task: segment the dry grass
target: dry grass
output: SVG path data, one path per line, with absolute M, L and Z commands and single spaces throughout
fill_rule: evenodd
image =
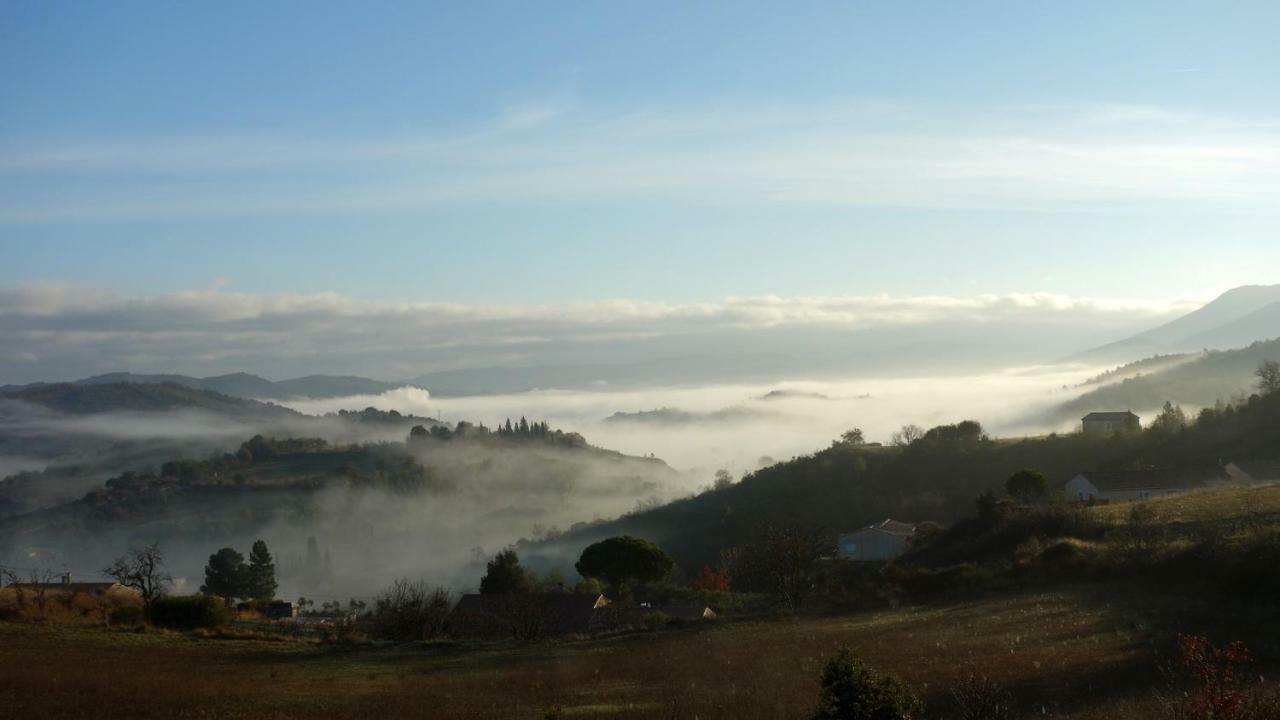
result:
M 540 718 L 549 717 L 654 718 L 800 718 L 813 707 L 821 664 L 840 645 L 849 645 L 875 667 L 902 676 L 930 701 L 934 718 L 945 716 L 947 690 L 973 669 L 1008 687 L 1025 709 L 1059 718 L 1160 717 L 1151 697 L 1159 651 L 1165 644 L 1162 613 L 1151 599 L 1119 605 L 1102 601 L 1092 590 L 1013 597 L 956 606 L 837 617 L 723 625 L 707 628 L 526 647 L 501 645 L 332 648 L 312 643 L 223 639 L 0 623 L 0 704 L 15 716 L 71 717 L 94 716 L 259 718 L 338 717 Z M 1182 623 L 1189 611 L 1178 606 L 1176 616 Z
M 1145 505 L 1154 510 L 1158 521 L 1165 524 L 1219 522 L 1280 519 L 1280 484 L 1255 487 L 1214 489 L 1146 501 Z M 1134 503 L 1117 503 L 1109 505 L 1089 509 L 1099 520 L 1114 524 L 1125 523 Z

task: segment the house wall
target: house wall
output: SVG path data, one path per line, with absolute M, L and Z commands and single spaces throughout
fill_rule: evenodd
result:
M 894 534 L 872 529 L 866 529 L 858 532 L 840 536 L 838 540 L 837 555 L 842 558 L 859 561 L 886 561 L 901 555 L 906 549 L 908 536 Z
M 1077 475 L 1068 482 L 1064 488 L 1064 494 L 1066 499 L 1070 501 L 1087 501 L 1092 499 L 1096 499 L 1101 497 L 1097 488 L 1082 475 Z

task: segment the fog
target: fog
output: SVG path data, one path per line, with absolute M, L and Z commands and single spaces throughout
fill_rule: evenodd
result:
M 253 434 L 323 438 L 334 444 L 371 443 L 387 452 L 411 455 L 440 481 L 428 491 L 408 495 L 346 483 L 343 470 L 289 467 L 291 477 L 327 477 L 322 489 L 193 496 L 161 512 L 91 529 L 21 532 L 11 550 L 36 545 L 57 549 L 57 564 L 78 571 L 95 568 L 129 545 L 161 538 L 169 553 L 172 572 L 194 590 L 210 553 L 226 545 L 246 552 L 254 539 L 263 538 L 277 555 L 282 596 L 327 599 L 368 596 L 397 576 L 420 578 L 462 589 L 476 586 L 486 557 L 521 538 L 546 537 L 579 522 L 607 518 L 700 491 L 721 467 L 738 476 L 768 463 L 819 450 L 850 428 L 859 427 L 870 442 L 889 442 L 893 432 L 908 422 L 926 427 L 972 418 L 999 437 L 1060 430 L 1045 419 L 1049 409 L 1080 394 L 1080 385 L 1100 368 L 1058 365 L 939 377 L 862 377 L 843 380 L 663 387 L 648 389 L 547 390 L 461 397 L 439 397 L 409 386 L 381 394 L 279 402 L 307 415 L 257 421 L 186 412 L 60 416 L 46 411 L 7 418 L 6 433 L 55 443 L 48 448 L 109 448 L 103 467 L 147 470 L 168 459 L 208 457 L 233 450 Z M 431 440 L 402 445 L 412 420 L 368 424 L 323 415 L 367 406 L 455 423 L 464 419 L 494 427 L 509 417 L 548 421 L 552 427 L 583 434 L 592 445 L 636 458 L 540 440 Z M 105 472 L 45 479 L 68 483 L 61 500 L 73 499 L 105 480 Z M 326 557 L 324 574 L 305 566 L 310 536 Z M 55 456 L 43 453 L 6 461 L 31 467 Z
M 821 448 L 853 426 L 862 429 L 868 441 L 889 443 L 892 433 L 908 422 L 926 427 L 966 419 L 977 419 L 995 436 L 1021 435 L 1068 429 L 1072 424 L 1055 424 L 1045 419 L 1050 407 L 1080 395 L 1079 384 L 1100 372 L 1098 367 L 1078 365 L 1028 366 L 987 373 L 951 376 L 856 378 L 837 381 L 797 381 L 763 384 L 731 384 L 665 387 L 642 390 L 544 390 L 510 394 L 439 398 L 421 389 L 405 387 L 382 394 L 318 400 L 277 401 L 305 413 L 322 413 L 344 408 L 368 406 L 438 416 L 449 421 L 481 421 L 491 426 L 510 418 L 545 419 L 554 426 L 583 433 L 592 444 L 634 455 L 654 455 L 691 474 L 694 484 L 710 478 L 715 469 L 724 468 L 737 474 L 757 468 L 762 458 L 784 459 Z M 690 415 L 676 421 L 628 419 L 605 420 L 615 413 L 639 413 L 663 408 L 676 409 Z

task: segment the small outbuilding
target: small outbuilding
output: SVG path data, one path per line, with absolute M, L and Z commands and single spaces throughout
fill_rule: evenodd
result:
M 275 600 L 267 604 L 263 609 L 263 614 L 267 619 L 274 620 L 283 620 L 297 617 L 299 612 L 298 606 L 294 603 L 290 601 L 280 600 Z
M 916 530 L 916 525 L 887 519 L 880 522 L 853 532 L 840 535 L 837 542 L 837 556 L 848 560 L 870 562 L 878 562 L 887 561 L 897 557 L 905 551 Z
M 1141 429 L 1140 417 L 1127 410 L 1122 412 L 1092 412 L 1082 418 L 1082 432 L 1087 435 L 1110 435 L 1121 433 L 1135 432 Z

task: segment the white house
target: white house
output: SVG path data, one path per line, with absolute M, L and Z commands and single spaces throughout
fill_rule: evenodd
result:
M 1184 493 L 1211 486 L 1218 482 L 1212 473 L 1191 473 L 1167 470 L 1139 470 L 1135 471 L 1089 471 L 1080 473 L 1067 482 L 1063 489 L 1066 499 L 1079 502 L 1098 501 L 1115 502 L 1138 501 Z
M 887 519 L 881 522 L 853 532 L 840 535 L 837 544 L 837 554 L 840 558 L 857 561 L 886 561 L 901 555 L 906 549 L 911 537 L 915 534 L 917 526 Z

